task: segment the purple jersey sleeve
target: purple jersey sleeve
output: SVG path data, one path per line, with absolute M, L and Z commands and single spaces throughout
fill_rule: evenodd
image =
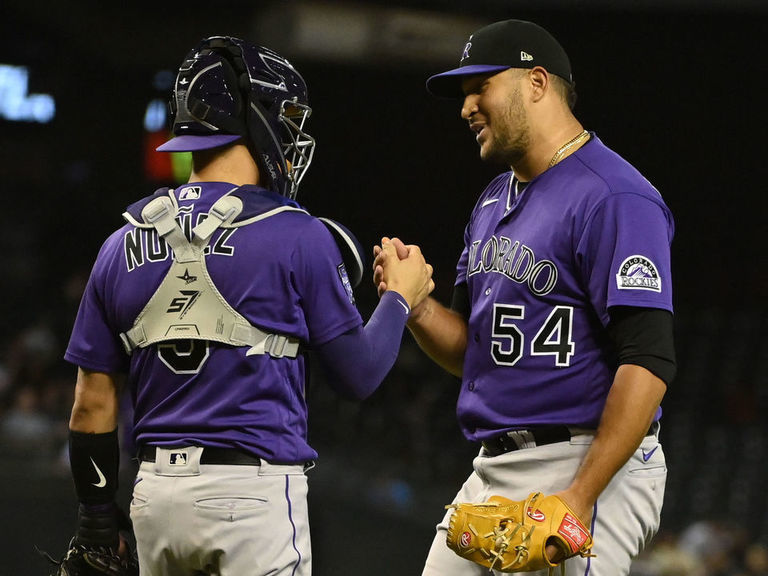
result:
M 670 261 L 670 246 L 674 228 L 667 211 L 650 197 L 627 193 L 610 196 L 596 208 L 577 247 L 577 254 L 581 261 L 591 301 L 603 324 L 608 324 L 608 308 L 616 305 L 656 308 L 672 311 L 672 281 Z
M 318 346 L 356 326 L 362 325 L 362 319 L 355 308 L 353 292 L 339 249 L 325 225 L 314 219 L 305 228 L 293 256 L 295 273 L 293 280 L 301 297 L 301 307 L 308 330 L 307 339 L 314 346 Z
M 111 276 L 109 266 L 112 261 L 110 256 L 115 250 L 121 239 L 120 230 L 108 238 L 103 244 L 92 269 L 81 300 L 75 321 L 69 345 L 65 353 L 66 360 L 85 369 L 109 373 L 127 373 L 129 365 L 129 359 L 119 338 L 119 332 L 111 322 L 105 304 L 108 294 L 104 284 Z

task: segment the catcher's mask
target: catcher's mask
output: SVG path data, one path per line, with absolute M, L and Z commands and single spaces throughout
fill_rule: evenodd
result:
M 298 187 L 313 157 L 315 140 L 304 131 L 304 125 L 311 112 L 308 101 L 306 84 L 302 77 L 287 60 L 268 48 L 252 44 L 238 38 L 223 36 L 214 36 L 202 40 L 185 58 L 178 71 L 170 107 L 173 118 L 173 138 L 156 149 L 165 152 L 195 151 L 218 147 L 243 139 L 272 190 L 292 199 L 296 197 Z

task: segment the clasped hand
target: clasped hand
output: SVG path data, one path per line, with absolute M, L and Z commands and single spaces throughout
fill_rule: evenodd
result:
M 434 290 L 435 285 L 432 279 L 433 267 L 426 262 L 419 247 L 415 245 L 406 245 L 397 238 L 382 237 L 381 244 L 374 246 L 373 281 L 377 288 L 379 298 L 386 290 L 394 290 L 404 297 L 412 311 L 417 306 Z

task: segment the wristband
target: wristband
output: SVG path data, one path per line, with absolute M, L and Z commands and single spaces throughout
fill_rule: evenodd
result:
M 69 452 L 70 464 L 76 492 L 79 501 L 87 506 L 107 504 L 113 502 L 118 488 L 118 476 L 120 455 L 118 442 L 117 429 L 111 432 L 98 434 L 70 431 L 69 438 Z

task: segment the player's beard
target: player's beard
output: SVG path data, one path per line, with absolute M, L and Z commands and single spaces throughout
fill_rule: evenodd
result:
M 516 86 L 509 96 L 507 107 L 501 110 L 499 114 L 492 118 L 492 136 L 480 150 L 481 158 L 485 161 L 511 167 L 525 157 L 530 146 L 530 131 L 526 113 L 522 103 L 520 87 Z

